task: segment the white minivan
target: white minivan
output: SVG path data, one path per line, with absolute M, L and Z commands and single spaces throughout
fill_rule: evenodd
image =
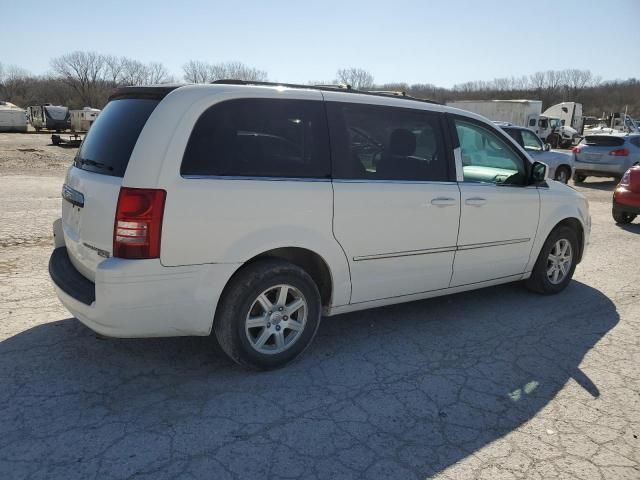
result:
M 545 164 L 534 162 L 516 142 L 483 117 L 423 100 L 337 88 L 222 81 L 207 85 L 129 87 L 117 90 L 90 130 L 65 178 L 61 219 L 54 223 L 55 247 L 48 267 L 60 301 L 83 323 L 101 335 L 119 337 L 210 335 L 213 331 L 223 349 L 235 362 L 260 369 L 282 366 L 300 354 L 312 342 L 321 317 L 523 280 L 530 289 L 542 293 L 557 293 L 566 287 L 585 251 L 591 229 L 586 198 L 571 188 L 547 178 Z

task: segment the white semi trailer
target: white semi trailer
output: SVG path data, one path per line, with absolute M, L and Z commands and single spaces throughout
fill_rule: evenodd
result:
M 573 119 L 572 115 L 577 115 L 582 122 L 582 105 L 571 102 L 573 106 L 570 114 L 567 106 L 569 102 L 552 106 L 542 114 L 542 102 L 538 100 L 465 100 L 446 102 L 449 106 L 473 112 L 483 116 L 493 121 L 504 122 L 514 125 L 525 127 L 535 131 L 544 142 L 549 143 L 555 148 L 559 146 L 569 147 L 575 142 L 579 136 L 578 130 L 572 126 Z M 553 114 L 556 110 L 564 115 L 563 117 Z
M 459 101 L 447 102 L 447 105 L 453 107 L 479 114 L 493 121 L 505 122 L 514 125 L 526 127 L 533 129 L 537 127 L 542 109 L 542 102 L 538 100 L 463 100 Z

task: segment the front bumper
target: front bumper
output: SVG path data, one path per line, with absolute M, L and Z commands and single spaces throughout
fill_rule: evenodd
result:
M 65 246 L 60 246 L 53 251 L 49 264 L 50 275 L 59 299 L 76 318 L 93 330 L 103 335 L 122 338 L 198 335 L 210 335 L 215 310 L 220 294 L 228 280 L 238 267 L 238 264 L 214 264 L 177 267 L 163 267 L 159 259 L 145 260 L 127 260 L 116 258 L 106 259 L 98 265 L 95 284 L 81 275 L 72 264 Z
M 619 203 L 614 198 L 613 204 L 613 208 L 612 206 L 614 212 L 619 212 L 637 215 L 640 215 L 640 204 L 635 205 L 631 205 L 623 203 Z

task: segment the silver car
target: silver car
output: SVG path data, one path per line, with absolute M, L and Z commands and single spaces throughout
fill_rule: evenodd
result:
M 549 169 L 549 177 L 566 184 L 571 177 L 573 170 L 574 163 L 573 154 L 566 152 L 550 151 L 550 144 L 544 144 L 540 139 L 535 132 L 527 128 L 514 126 L 501 126 L 502 129 L 527 151 L 533 160 L 545 163 Z
M 585 180 L 587 176 L 604 177 L 613 177 L 617 183 L 631 166 L 640 164 L 640 134 L 612 135 L 601 134 L 597 135 L 586 135 L 573 150 L 575 157 L 575 174 L 574 178 L 577 183 Z

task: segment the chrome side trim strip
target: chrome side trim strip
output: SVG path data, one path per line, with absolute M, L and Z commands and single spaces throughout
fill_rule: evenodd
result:
M 476 249 L 523 243 L 527 243 L 532 239 L 528 238 L 491 242 L 490 242 L 457 246 L 443 247 L 429 249 L 395 252 L 385 253 L 353 257 L 353 261 L 379 260 L 381 259 L 433 254 Z
M 515 239 L 503 241 L 492 242 L 488 242 L 475 244 L 471 244 L 458 246 L 458 250 L 467 250 L 497 246 L 509 245 L 511 244 L 528 243 L 531 239 L 529 238 L 524 238 L 520 239 Z
M 380 259 L 392 258 L 408 256 L 425 255 L 429 254 L 451 252 L 456 251 L 456 247 L 455 246 L 451 247 L 445 247 L 411 251 L 395 252 L 390 253 L 369 255 L 363 256 L 353 257 L 353 261 L 375 260 Z

